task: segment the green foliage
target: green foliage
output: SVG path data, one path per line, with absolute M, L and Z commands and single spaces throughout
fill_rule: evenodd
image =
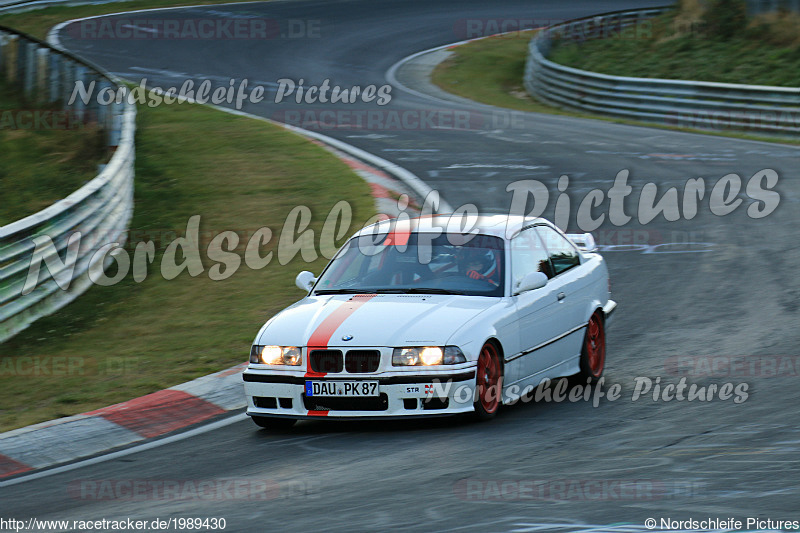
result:
M 25 99 L 19 90 L 0 81 L 0 200 L 0 227 L 36 212 L 69 195 L 97 174 L 97 165 L 108 159 L 108 153 L 103 132 L 95 125 L 68 121 L 68 114 L 57 108 L 41 106 Z
M 725 40 L 730 40 L 743 35 L 747 26 L 747 10 L 745 0 L 712 0 L 709 7 L 703 15 L 703 21 L 707 24 L 708 35 L 714 38 Z
M 652 37 L 629 39 L 616 38 L 592 40 L 581 44 L 565 43 L 555 47 L 549 59 L 571 67 L 618 76 L 643 77 L 723 82 L 730 83 L 800 87 L 800 46 L 794 43 L 800 23 L 787 16 L 758 17 L 747 25 L 742 0 L 716 0 L 700 22 L 678 17 L 672 11 L 651 21 Z M 724 6 L 734 6 L 726 12 Z M 646 35 L 643 31 L 636 35 Z

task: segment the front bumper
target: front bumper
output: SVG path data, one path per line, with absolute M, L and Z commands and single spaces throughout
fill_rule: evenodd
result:
M 613 314 L 616 310 L 617 306 L 617 302 L 613 300 L 609 299 L 603 307 L 604 319 L 604 326 L 606 330 L 612 321 Z
M 374 374 L 331 374 L 320 377 L 299 372 L 267 370 L 248 368 L 243 375 L 245 393 L 247 398 L 247 414 L 251 416 L 268 416 L 300 419 L 305 418 L 378 418 L 417 417 L 458 414 L 473 411 L 475 380 L 475 362 L 468 366 L 440 371 L 408 372 L 385 372 Z M 306 381 L 378 381 L 379 396 L 366 398 L 333 398 L 306 396 Z

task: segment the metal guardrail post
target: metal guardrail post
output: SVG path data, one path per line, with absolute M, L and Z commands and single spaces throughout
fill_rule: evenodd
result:
M 61 55 L 53 53 L 49 55 L 49 64 L 48 68 L 49 74 L 49 82 L 48 101 L 52 103 L 58 101 L 61 96 L 61 86 L 62 64 Z
M 69 103 L 74 86 L 75 78 L 76 63 L 68 58 L 62 58 L 61 63 L 61 97 L 63 101 L 63 108 L 68 109 L 70 105 Z
M 35 88 L 36 74 L 37 62 L 36 64 L 38 45 L 35 43 L 30 42 L 24 44 L 22 48 L 24 50 L 23 71 L 22 75 L 23 83 L 23 89 L 26 96 L 30 97 L 33 95 Z
M 5 57 L 7 52 L 6 47 L 8 40 L 8 35 L 4 32 L 0 31 L 0 77 L 3 77 L 5 73 Z
M 99 99 L 104 90 L 111 88 L 111 82 L 101 79 L 96 85 L 96 92 L 93 96 L 93 102 L 96 104 L 92 106 L 96 111 L 96 117 L 97 123 L 103 127 L 107 131 L 110 126 L 110 105 L 102 105 Z
M 38 101 L 45 102 L 49 99 L 49 85 L 48 81 L 49 65 L 49 49 L 45 48 L 39 48 L 36 52 L 36 92 Z
M 108 132 L 108 143 L 109 147 L 115 147 L 119 146 L 122 132 L 122 124 L 124 108 L 124 103 L 116 103 L 116 102 L 111 105 L 111 123 Z
M 4 45 L 5 59 L 4 63 L 6 72 L 5 75 L 6 80 L 10 83 L 14 83 L 17 79 L 18 65 L 18 56 L 19 38 L 15 34 L 8 37 L 5 47 Z
M 75 118 L 80 121 L 85 120 L 87 106 L 81 99 L 79 94 L 70 105 L 74 113 Z M 87 79 L 88 68 L 79 64 L 75 64 L 73 70 L 73 86 L 81 82 L 88 85 L 88 77 Z M 71 91 L 67 98 L 71 97 Z

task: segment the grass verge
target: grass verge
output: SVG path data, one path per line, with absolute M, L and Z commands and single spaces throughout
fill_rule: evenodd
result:
M 272 230 L 272 239 L 259 252 L 263 256 L 276 248 L 287 215 L 294 206 L 306 205 L 312 212 L 310 228 L 318 239 L 326 215 L 336 202 L 346 198 L 352 208 L 352 231 L 376 212 L 368 185 L 326 150 L 278 127 L 189 103 L 155 108 L 140 107 L 138 119 L 134 217 L 126 249 L 132 260 L 135 242 L 153 240 L 158 250 L 145 280 L 137 284 L 130 275 L 112 287 L 95 286 L 70 305 L 0 345 L 0 432 L 86 411 L 150 393 L 246 361 L 251 341 L 265 320 L 303 295 L 293 284 L 299 270 L 320 271 L 327 259 L 305 262 L 299 256 L 282 266 L 275 252 L 268 266 L 254 271 L 244 264 L 229 278 L 212 282 L 208 273 L 217 263 L 206 258 L 208 240 L 225 230 L 235 231 L 242 239 L 234 251 L 241 259 L 252 232 L 265 226 Z M 169 282 L 160 273 L 163 252 L 168 242 L 184 233 L 189 218 L 201 214 L 200 235 L 204 272 L 193 278 L 185 271 Z M 57 8 L 59 16 L 50 16 L 50 10 L 17 15 L 13 26 L 42 38 L 47 29 L 36 17 L 46 16 L 48 26 L 69 17 L 98 13 L 112 6 L 87 6 L 80 8 Z M 115 10 L 157 5 L 157 1 L 113 4 Z M 8 17 L 1 17 L 0 24 L 12 25 Z
M 536 32 L 527 31 L 475 40 L 452 49 L 453 54 L 446 60 L 437 66 L 432 74 L 432 81 L 446 91 L 477 101 L 501 107 L 525 111 L 561 114 L 569 114 L 560 110 L 541 103 L 529 96 L 522 83 L 529 42 Z
M 603 121 L 735 138 L 798 145 L 800 140 L 782 137 L 772 137 L 732 131 L 715 131 L 676 127 L 652 123 L 648 123 L 568 110 L 541 103 L 528 95 L 522 83 L 531 35 L 530 31 L 512 34 L 496 36 L 473 41 L 452 49 L 453 55 L 435 67 L 431 80 L 444 90 L 469 99 L 491 105 L 522 111 L 543 113 L 595 119 Z
M 73 192 L 96 175 L 97 165 L 104 162 L 108 157 L 103 133 L 94 125 L 85 125 L 63 111 L 33 104 L 25 99 L 18 90 L 0 82 L 0 199 L 0 227 L 38 211 Z
M 55 6 L 25 12 L 4 14 L 0 15 L 0 25 L 4 25 L 37 37 L 41 39 L 45 38 L 50 28 L 61 22 L 73 19 L 119 12 L 159 8 L 237 3 L 242 3 L 236 0 L 133 0 L 129 1 L 95 5 Z

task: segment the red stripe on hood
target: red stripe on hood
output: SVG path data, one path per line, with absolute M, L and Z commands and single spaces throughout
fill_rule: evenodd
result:
M 329 341 L 337 329 L 341 326 L 344 321 L 363 305 L 376 296 L 376 294 L 359 294 L 352 297 L 340 306 L 324 319 L 311 335 L 308 341 L 306 364 L 306 372 L 305 377 L 323 377 L 327 373 L 315 372 L 312 371 L 310 365 L 310 353 L 314 350 L 323 350 L 327 349 Z
M 375 294 L 359 294 L 352 297 L 347 301 L 341 305 L 323 320 L 310 337 L 308 342 L 306 362 L 306 378 L 313 378 L 324 377 L 327 373 L 313 372 L 310 366 L 310 354 L 312 350 L 327 349 L 330 339 L 343 322 L 355 312 L 359 308 L 377 295 Z M 307 415 L 321 417 L 328 416 L 329 411 L 309 410 Z

